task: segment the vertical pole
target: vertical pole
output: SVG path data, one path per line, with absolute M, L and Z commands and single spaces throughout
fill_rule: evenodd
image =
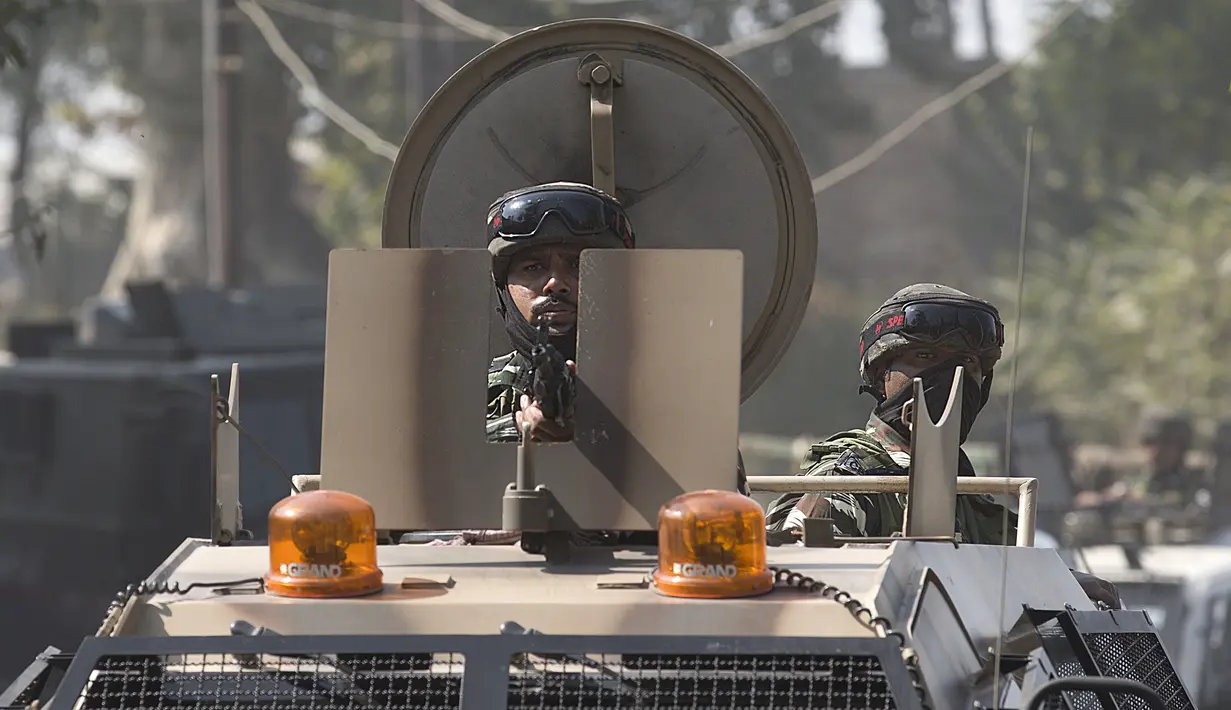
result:
M 238 236 L 241 226 L 239 218 L 241 190 L 239 164 L 239 85 L 242 62 L 239 37 L 239 14 L 234 0 L 203 0 L 204 53 L 203 97 L 204 113 L 204 149 L 208 279 L 211 286 L 229 288 L 238 286 L 240 257 Z
M 990 4 L 990 0 L 981 0 L 980 5 L 980 11 L 981 29 L 985 45 L 985 59 L 990 61 L 997 59 L 997 53 L 995 47 L 993 19 Z

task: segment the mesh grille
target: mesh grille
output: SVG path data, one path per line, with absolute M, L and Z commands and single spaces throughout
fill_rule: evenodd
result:
M 871 656 L 751 655 L 594 655 L 569 657 L 527 654 L 514 658 L 510 668 L 509 710 L 553 710 L 559 708 L 637 708 L 667 710 L 698 710 L 742 708 L 797 710 L 824 709 L 831 710 L 889 710 L 897 707 L 879 659 Z
M 1045 700 L 1044 710 L 1066 710 L 1070 708 L 1074 710 L 1103 710 L 1103 706 L 1095 693 L 1088 691 L 1066 691 L 1061 693 L 1054 693 Z M 1074 660 L 1065 660 L 1056 664 L 1055 673 L 1057 678 L 1080 677 L 1085 675 L 1081 664 Z M 1064 703 L 1065 699 L 1069 703 L 1067 707 Z
M 265 655 L 197 654 L 170 656 L 110 656 L 101 658 L 81 696 L 83 709 L 178 710 L 226 705 L 234 710 L 249 708 L 357 709 L 378 707 L 384 710 L 457 710 L 460 706 L 462 659 L 461 654 L 405 655 L 382 654 L 340 655 L 335 659 Z
M 1193 710 L 1193 705 L 1183 687 L 1156 634 L 1145 632 L 1134 633 L 1087 633 L 1082 635 L 1093 656 L 1096 664 L 1103 675 L 1138 681 L 1155 690 L 1169 710 Z M 1116 697 L 1117 703 L 1127 710 L 1145 710 L 1147 706 L 1143 700 L 1134 696 Z

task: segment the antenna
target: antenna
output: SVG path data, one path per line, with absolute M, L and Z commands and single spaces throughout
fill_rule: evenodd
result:
M 1018 251 L 1018 263 L 1015 323 L 1013 341 L 1013 360 L 1011 364 L 1010 385 L 1007 404 L 1003 476 L 1011 476 L 1012 431 L 1014 406 L 1018 371 L 1022 351 L 1020 338 L 1022 319 L 1022 303 L 1024 288 L 1025 260 L 1025 247 L 1027 234 L 1033 151 L 1033 125 L 1028 125 L 1026 135 L 1026 152 Z M 1004 508 L 1002 519 L 1002 563 L 998 623 L 1003 623 L 1005 608 L 1005 588 L 1007 584 L 1008 553 L 1006 539 L 1008 535 L 1008 509 Z M 1004 633 L 997 633 L 993 665 L 993 710 L 1000 710 L 1000 667 Z M 1006 488 L 1005 494 L 1012 492 Z

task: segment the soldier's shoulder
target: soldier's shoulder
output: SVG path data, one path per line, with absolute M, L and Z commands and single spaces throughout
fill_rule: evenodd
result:
M 837 433 L 812 445 L 801 464 L 801 469 L 813 473 L 834 473 L 846 475 L 863 475 L 870 469 L 895 465 L 882 444 L 864 429 L 853 429 Z
M 522 378 L 526 369 L 524 358 L 520 357 L 518 353 L 513 352 L 506 355 L 499 356 L 493 359 L 489 367 L 488 378 L 488 388 L 512 386 Z
M 489 369 L 489 375 L 498 373 L 510 367 L 514 366 L 513 362 L 517 352 L 512 352 L 507 354 L 495 357 L 491 362 Z

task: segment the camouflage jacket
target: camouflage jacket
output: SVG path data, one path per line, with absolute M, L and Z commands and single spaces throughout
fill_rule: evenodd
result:
M 896 494 L 796 494 L 781 495 L 768 506 L 767 526 L 772 532 L 801 526 L 804 517 L 832 517 L 837 534 L 854 537 L 889 537 L 901 534 L 905 512 L 906 495 Z M 910 462 L 909 443 L 873 414 L 865 428 L 838 433 L 814 445 L 801 463 L 802 475 L 906 475 Z M 1009 517 L 1009 541 L 1016 536 L 1017 515 L 994 502 L 992 496 L 960 495 L 957 500 L 955 529 L 962 541 L 977 544 L 1001 544 L 1005 512 Z M 959 475 L 974 475 L 973 467 L 963 452 L 959 462 Z
M 489 368 L 487 390 L 486 432 L 488 442 L 516 442 L 520 439 L 515 420 L 515 414 L 520 407 L 520 396 L 528 392 L 531 385 L 529 359 L 515 351 L 506 355 L 495 358 Z
M 515 414 L 520 408 L 521 395 L 529 392 L 531 384 L 531 375 L 528 358 L 515 351 L 509 354 L 495 358 L 489 367 L 487 393 L 487 441 L 492 442 L 516 442 L 520 439 L 515 420 Z M 737 466 L 739 491 L 749 496 L 743 461 L 740 453 Z

